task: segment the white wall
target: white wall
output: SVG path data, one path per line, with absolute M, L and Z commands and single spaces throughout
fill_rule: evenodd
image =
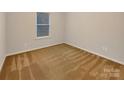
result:
M 65 13 L 50 13 L 51 21 L 51 30 L 50 34 L 51 34 L 49 38 L 37 39 L 36 40 L 35 33 L 36 30 L 35 25 L 35 13 L 30 13 L 32 12 L 26 13 L 19 13 L 15 12 L 17 13 L 7 13 L 7 48 L 8 54 L 12 54 L 17 52 L 30 50 L 31 49 L 44 47 L 65 42 L 72 45 L 76 46 L 80 48 L 88 50 L 100 55 L 117 60 L 118 61 L 124 62 L 124 41 L 123 43 L 124 37 L 123 38 L 124 33 L 124 25 L 123 27 L 124 21 L 124 13 Z
M 50 37 L 46 38 L 38 39 L 36 39 L 36 29 L 35 25 L 36 20 L 35 13 L 30 12 L 26 13 L 27 12 L 23 13 L 21 12 L 17 13 L 19 12 L 12 13 L 12 12 L 7 14 L 7 48 L 8 54 L 11 54 L 19 52 L 36 48 L 39 48 L 53 45 L 58 44 L 63 42 L 64 23 L 64 17 L 62 13 L 50 13 L 50 18 L 51 24 L 50 22 L 51 26 L 49 27 L 51 27 L 50 32 Z
M 88 50 L 106 57 L 113 58 L 111 59 L 117 60 L 124 63 L 124 13 L 67 13 L 66 16 L 66 43 Z
M 5 15 L 6 17 L 5 13 L 0 13 L 0 71 L 2 66 L 2 65 L 4 61 L 6 54 L 6 45 L 5 32 L 6 32 L 5 25 Z

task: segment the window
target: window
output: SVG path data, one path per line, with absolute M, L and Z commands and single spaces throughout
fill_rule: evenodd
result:
M 37 28 L 37 37 L 40 37 L 49 36 L 49 13 L 37 12 L 37 26 L 36 24 Z

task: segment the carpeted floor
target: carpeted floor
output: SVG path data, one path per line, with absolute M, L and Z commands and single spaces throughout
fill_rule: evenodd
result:
M 124 79 L 124 65 L 119 64 L 106 59 L 87 52 L 71 46 L 66 44 L 61 44 L 57 45 L 32 51 L 7 57 L 3 66 L 2 70 L 0 74 L 0 79 L 3 80 L 109 80 Z

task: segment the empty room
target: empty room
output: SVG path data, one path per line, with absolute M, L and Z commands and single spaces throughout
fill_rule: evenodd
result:
M 123 80 L 124 78 L 124 19 L 124 12 L 5 12 L 7 13 L 1 12 L 0 15 L 0 80 Z

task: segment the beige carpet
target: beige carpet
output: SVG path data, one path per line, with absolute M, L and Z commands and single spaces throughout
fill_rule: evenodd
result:
M 5 80 L 49 80 L 100 80 L 119 79 L 124 79 L 124 66 L 106 59 L 100 57 L 95 55 L 79 49 L 68 45 L 66 44 L 59 44 L 61 45 L 56 45 L 54 46 L 36 50 L 34 51 L 24 53 L 11 56 L 7 57 L 6 59 L 0 75 L 0 79 Z

